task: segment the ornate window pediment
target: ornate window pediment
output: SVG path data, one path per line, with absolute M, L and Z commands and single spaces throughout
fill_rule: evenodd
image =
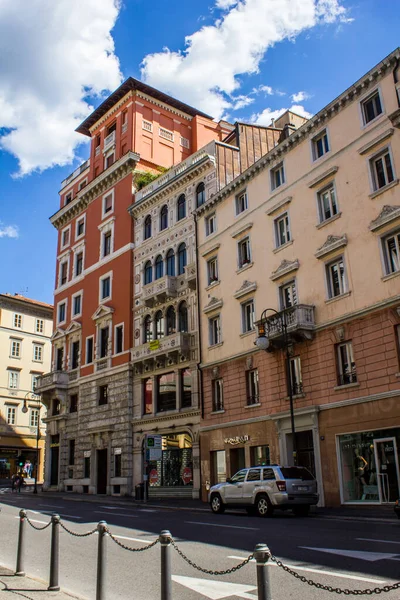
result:
M 234 298 L 239 299 L 245 295 L 249 293 L 254 292 L 257 288 L 257 283 L 255 282 L 251 282 L 247 280 L 245 280 L 239 289 L 234 293 Z
M 321 258 L 325 256 L 331 252 L 346 246 L 348 242 L 347 236 L 348 235 L 344 234 L 341 236 L 328 235 L 327 239 L 323 245 L 316 251 L 315 255 L 317 258 Z
M 114 313 L 114 309 L 110 306 L 100 305 L 93 315 L 92 316 L 92 320 L 96 321 L 108 316 L 110 316 Z
M 385 205 L 382 209 L 380 213 L 377 218 L 371 221 L 369 228 L 371 231 L 375 231 L 379 229 L 385 225 L 395 220 L 400 218 L 400 206 L 395 206 Z
M 62 339 L 64 338 L 67 332 L 64 330 L 60 328 L 57 328 L 53 333 L 51 337 L 51 342 L 53 342 L 57 340 Z
M 217 309 L 221 308 L 223 304 L 223 300 L 212 297 L 207 305 L 203 307 L 203 312 L 206 313 L 210 312 Z
M 273 282 L 274 281 L 287 274 L 298 269 L 300 265 L 298 259 L 291 261 L 287 260 L 283 260 L 279 266 L 272 274 L 270 278 Z
M 70 334 L 75 332 L 81 330 L 81 324 L 75 321 L 72 321 L 65 331 L 65 334 Z

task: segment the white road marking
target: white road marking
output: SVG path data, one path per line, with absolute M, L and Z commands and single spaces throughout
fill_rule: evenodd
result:
M 375 523 L 376 522 L 387 525 L 392 525 L 396 523 L 397 519 L 389 520 L 391 519 L 383 518 L 357 517 L 337 516 L 324 515 L 326 516 L 317 516 L 312 518 L 315 520 L 328 520 L 347 521 Z
M 49 522 L 45 522 L 40 520 L 33 519 L 30 519 L 31 522 L 42 524 L 46 524 Z M 18 516 L 13 517 L 16 519 L 20 519 L 20 517 Z
M 65 508 L 64 506 L 55 505 L 51 504 L 38 504 L 38 506 L 48 507 Z
M 137 515 L 131 515 L 124 513 L 112 513 L 113 516 L 121 516 L 131 518 L 136 518 L 139 516 Z M 103 514 L 104 516 L 104 511 L 92 511 L 96 514 Z
M 66 517 L 68 518 L 81 519 L 83 518 L 80 516 L 71 515 L 63 513 L 56 513 L 60 516 Z M 39 514 L 45 514 L 49 513 L 51 514 L 55 514 L 54 511 L 48 511 L 44 510 L 40 512 L 42 513 L 36 513 Z
M 212 523 L 208 522 L 187 521 L 185 521 L 185 523 L 190 524 L 202 525 L 213 526 L 217 527 L 230 528 L 246 530 L 252 530 L 259 531 L 259 528 L 241 526 L 229 525 Z
M 392 544 L 400 545 L 400 541 L 394 541 L 378 539 L 370 538 L 356 538 L 356 540 L 365 541 L 377 542 L 381 543 Z
M 140 512 L 153 513 L 157 512 L 157 510 L 153 509 L 139 509 Z
M 344 556 L 349 558 L 353 558 L 370 562 L 374 562 L 386 559 L 390 559 L 397 556 L 400 553 L 387 553 L 375 552 L 352 550 L 337 549 L 331 548 L 327 548 L 309 547 L 299 546 L 299 548 L 305 549 L 337 555 Z
M 304 571 L 323 575 L 327 575 L 340 578 L 379 584 L 386 584 L 387 582 L 381 579 L 375 579 L 367 578 L 360 576 L 351 575 L 339 572 L 334 571 L 330 571 L 317 568 L 306 567 L 290 564 L 286 565 L 295 570 Z M 228 558 L 237 560 L 242 561 L 248 557 L 238 556 L 228 556 Z M 277 567 L 278 565 L 272 562 L 268 562 L 268 566 L 272 566 Z M 251 562 L 256 562 L 253 558 Z
M 155 540 L 144 540 L 144 539 L 128 537 L 119 535 L 114 535 L 113 533 L 113 537 L 120 539 L 137 542 L 145 544 L 150 544 Z
M 222 599 L 234 596 L 248 600 L 256 600 L 256 596 L 248 593 L 256 589 L 254 585 L 246 585 L 221 581 L 196 578 L 184 576 L 172 575 L 172 580 L 181 585 L 194 591 L 211 600 L 222 600 Z

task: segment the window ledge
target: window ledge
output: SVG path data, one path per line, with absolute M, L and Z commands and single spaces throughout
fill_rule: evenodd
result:
M 219 285 L 220 284 L 220 280 L 217 280 L 211 283 L 205 288 L 206 290 L 207 291 Z
M 322 161 L 328 157 L 329 158 L 331 154 L 331 150 L 328 150 L 328 151 L 321 155 L 321 156 L 314 158 L 312 158 L 312 165 L 319 165 Z
M 399 181 L 399 179 L 395 179 L 394 181 L 386 185 L 369 195 L 369 198 L 373 199 L 390 189 L 398 185 Z
M 253 329 L 242 333 L 241 333 L 239 337 L 242 338 L 246 337 L 252 334 L 253 336 L 255 332 L 255 329 Z
M 273 253 L 276 254 L 282 250 L 292 245 L 294 240 L 293 239 L 278 247 L 273 250 Z
M 221 409 L 223 410 L 213 411 L 212 410 L 210 414 L 213 415 L 221 414 L 225 413 L 225 409 Z
M 400 276 L 400 271 L 397 271 L 395 272 L 382 277 L 381 280 L 384 282 L 392 279 L 396 277 Z
M 252 262 L 251 262 L 239 268 L 236 272 L 238 274 L 239 274 L 248 269 L 252 267 L 254 263 Z
M 248 409 L 250 409 L 262 406 L 260 402 L 257 403 L 252 404 L 248 404 L 243 408 Z
M 339 391 L 347 389 L 356 388 L 360 387 L 360 383 L 358 382 L 353 382 L 355 383 L 351 383 L 337 386 L 334 387 L 334 391 Z
M 351 295 L 351 291 L 347 291 L 349 292 L 344 293 L 332 298 L 325 300 L 325 304 L 329 304 L 350 296 Z
M 306 396 L 306 395 L 303 391 L 303 393 L 291 395 L 293 400 L 298 399 L 305 398 Z M 288 396 L 284 399 L 287 401 L 291 400 L 290 399 L 290 397 Z
M 395 376 L 396 378 L 400 378 L 400 372 L 398 373 L 396 373 Z
M 212 349 L 220 347 L 223 345 L 223 342 L 219 342 L 219 343 L 211 345 L 208 346 L 208 349 Z
M 335 221 L 339 218 L 341 217 L 342 213 L 340 212 L 338 213 L 332 217 L 321 222 L 316 225 L 316 229 L 320 229 L 329 224 Z

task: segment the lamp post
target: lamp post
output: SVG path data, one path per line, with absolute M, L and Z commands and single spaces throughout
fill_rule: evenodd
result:
M 289 351 L 290 341 L 288 335 L 287 329 L 286 310 L 279 312 L 274 309 L 267 308 L 262 312 L 260 320 L 258 323 L 258 336 L 255 343 L 258 349 L 266 351 L 268 350 L 271 344 L 270 335 L 270 330 L 271 326 L 268 322 L 266 316 L 268 312 L 272 312 L 276 315 L 274 321 L 274 328 L 277 326 L 282 335 L 283 341 L 283 345 L 286 351 L 286 373 L 287 385 L 289 396 L 290 412 L 293 454 L 293 464 L 297 467 L 297 449 L 295 425 L 293 401 L 293 391 L 291 379 L 290 350 Z
M 33 392 L 28 392 L 25 396 L 22 411 L 25 415 L 28 411 L 27 400 L 36 402 L 38 406 L 37 431 L 36 429 L 36 463 L 34 483 L 34 488 L 33 493 L 36 494 L 38 493 L 37 486 L 37 482 L 39 466 L 39 450 L 40 428 L 40 410 L 42 405 L 40 395 L 36 394 Z

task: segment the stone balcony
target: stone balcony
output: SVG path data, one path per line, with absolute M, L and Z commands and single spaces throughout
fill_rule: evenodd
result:
M 284 328 L 281 326 L 285 318 L 288 337 L 289 341 L 293 343 L 312 339 L 314 334 L 315 327 L 314 306 L 301 304 L 293 306 L 278 313 L 270 313 L 264 321 L 267 336 L 271 343 L 271 350 L 284 346 Z
M 132 363 L 147 363 L 157 368 L 157 364 L 152 364 L 159 362 L 161 366 L 168 366 L 176 363 L 178 358 L 187 360 L 189 357 L 189 353 L 191 345 L 191 338 L 194 337 L 194 334 L 179 332 L 135 347 L 132 351 Z
M 185 267 L 185 280 L 188 287 L 192 289 L 196 289 L 197 280 L 196 273 L 196 263 L 191 263 Z
M 69 374 L 64 371 L 54 371 L 43 375 L 38 378 L 37 386 L 35 390 L 36 393 L 41 394 L 53 390 L 54 388 L 63 389 L 67 389 L 69 381 Z
M 143 286 L 142 301 L 145 305 L 151 307 L 157 303 L 164 302 L 168 298 L 172 298 L 176 296 L 177 292 L 177 277 L 169 276 L 167 275 L 156 280 L 149 284 Z

